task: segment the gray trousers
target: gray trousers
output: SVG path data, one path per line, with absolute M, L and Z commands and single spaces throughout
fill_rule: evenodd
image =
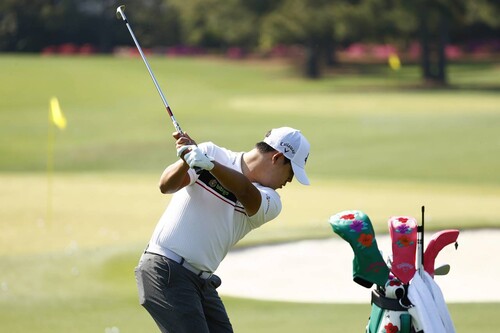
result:
M 221 280 L 215 276 L 206 280 L 202 279 L 174 261 L 160 255 L 145 253 L 141 258 L 135 272 L 140 304 L 148 311 L 155 321 L 162 333 L 222 333 L 233 332 L 226 310 L 216 290 Z

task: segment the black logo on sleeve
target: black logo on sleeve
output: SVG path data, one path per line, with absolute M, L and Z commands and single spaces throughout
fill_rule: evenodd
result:
M 205 184 L 206 186 L 215 192 L 229 201 L 234 202 L 232 203 L 236 204 L 237 200 L 236 196 L 231 192 L 224 188 L 212 174 L 206 170 L 203 170 L 200 174 L 198 180 Z

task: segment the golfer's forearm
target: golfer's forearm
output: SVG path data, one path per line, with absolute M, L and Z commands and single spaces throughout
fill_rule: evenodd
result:
M 210 171 L 217 179 L 223 187 L 232 192 L 245 208 L 247 214 L 251 216 L 257 212 L 261 203 L 261 196 L 259 190 L 250 182 L 246 176 L 241 173 L 220 164 L 214 161 L 214 168 Z
M 160 178 L 159 186 L 160 190 L 163 194 L 168 194 L 173 193 L 177 191 L 185 186 L 189 184 L 189 176 L 187 172 L 190 167 L 182 160 L 178 160 L 178 161 L 170 165 L 165 169 Z

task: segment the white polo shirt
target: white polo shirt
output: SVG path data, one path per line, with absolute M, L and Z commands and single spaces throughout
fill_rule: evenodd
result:
M 280 198 L 277 191 L 254 182 L 262 197 L 261 205 L 257 213 L 249 217 L 246 213 L 242 205 L 233 194 L 220 185 L 218 181 L 207 171 L 202 171 L 199 176 L 190 168 L 189 173 L 191 181 L 189 185 L 175 193 L 155 229 L 148 247 L 148 252 L 164 254 L 163 249 L 167 249 L 181 256 L 194 267 L 204 271 L 214 272 L 230 249 L 234 245 L 250 231 L 277 217 L 282 207 Z M 200 149 L 218 162 L 241 173 L 242 152 L 236 153 L 209 142 L 198 145 Z

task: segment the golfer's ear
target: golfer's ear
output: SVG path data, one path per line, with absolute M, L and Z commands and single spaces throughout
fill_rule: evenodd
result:
M 275 163 L 281 158 L 279 157 L 281 157 L 285 158 L 284 157 L 283 153 L 276 151 L 272 156 L 272 162 Z

